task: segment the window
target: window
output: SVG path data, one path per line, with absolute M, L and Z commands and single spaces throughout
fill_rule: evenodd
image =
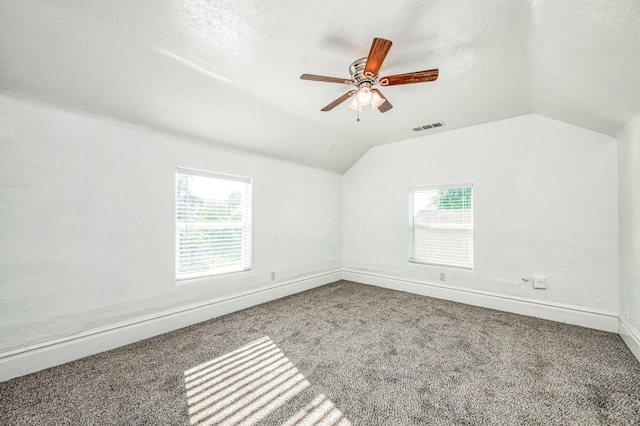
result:
M 251 182 L 249 178 L 230 176 L 178 168 L 176 172 L 176 279 L 181 280 L 247 270 L 251 268 Z
M 409 190 L 409 222 L 410 234 L 409 238 L 410 262 L 432 265 L 473 269 L 473 225 L 472 202 L 472 184 L 445 186 L 434 186 L 422 188 L 413 188 Z

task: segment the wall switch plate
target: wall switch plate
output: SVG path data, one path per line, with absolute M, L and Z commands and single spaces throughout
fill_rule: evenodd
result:
M 446 274 L 444 272 L 440 272 L 439 275 L 439 280 L 442 281 L 446 281 Z
M 546 289 L 546 277 L 542 276 L 537 276 L 535 275 L 532 277 L 533 281 L 533 288 L 538 289 Z
M 271 281 L 274 281 L 276 277 L 276 273 L 275 272 L 271 272 L 270 277 Z

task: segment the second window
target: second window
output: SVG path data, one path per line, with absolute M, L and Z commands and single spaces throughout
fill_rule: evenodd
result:
M 473 193 L 471 183 L 454 185 L 413 188 L 409 189 L 409 262 L 418 263 L 467 269 L 473 269 Z

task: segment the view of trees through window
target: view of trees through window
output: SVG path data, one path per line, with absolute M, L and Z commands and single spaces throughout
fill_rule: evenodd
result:
M 435 200 L 436 208 L 439 209 L 466 209 L 470 208 L 471 204 L 472 189 L 469 187 L 464 188 L 454 188 L 438 190 Z

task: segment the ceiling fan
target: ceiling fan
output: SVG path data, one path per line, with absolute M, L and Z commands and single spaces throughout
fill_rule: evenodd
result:
M 382 114 L 393 107 L 390 103 L 375 86 L 390 86 L 435 81 L 438 76 L 439 70 L 435 69 L 380 77 L 378 72 L 392 44 L 389 40 L 374 37 L 368 57 L 359 59 L 353 62 L 349 68 L 351 79 L 346 79 L 308 74 L 301 75 L 300 79 L 351 85 L 356 87 L 321 109 L 321 111 L 329 111 L 355 95 L 354 99 L 349 106 L 353 109 L 360 111 L 362 106 L 371 105 L 373 110 L 377 108 Z

